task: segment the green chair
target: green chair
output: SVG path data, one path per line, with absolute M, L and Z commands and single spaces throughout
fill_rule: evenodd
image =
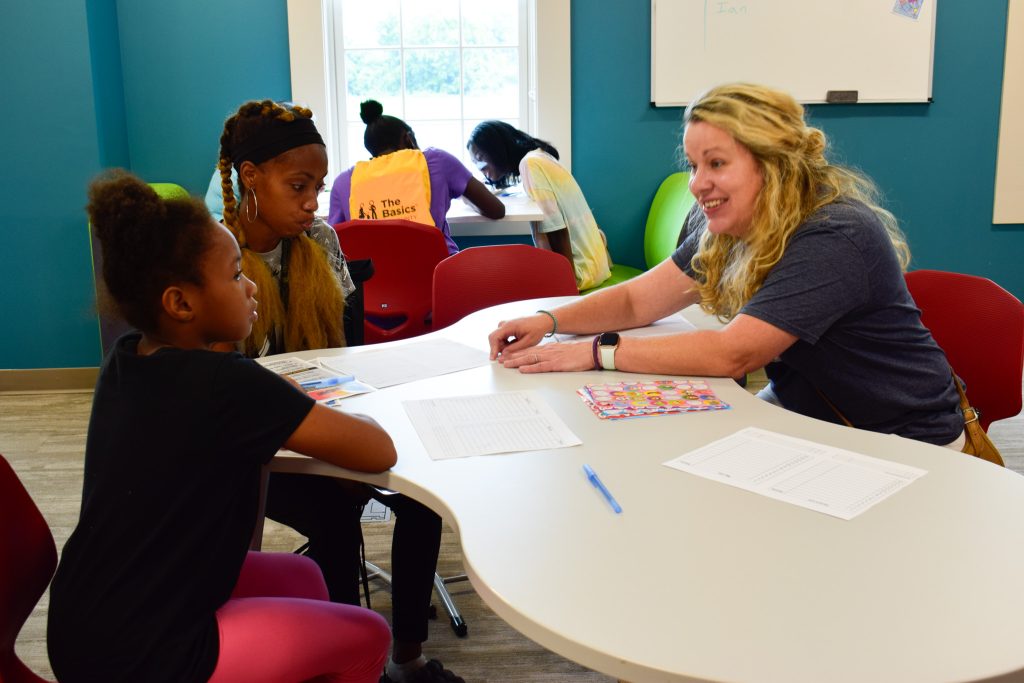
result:
M 148 183 L 163 199 L 186 199 L 190 196 L 187 190 L 178 184 L 172 183 Z
M 670 256 L 675 249 L 685 219 L 695 200 L 688 188 L 689 172 L 677 172 L 668 176 L 661 184 L 652 202 L 646 222 L 644 238 L 644 249 L 646 268 L 650 269 Z M 643 273 L 640 269 L 618 264 L 613 264 L 610 277 L 597 286 L 582 292 L 583 294 L 623 282 Z
M 644 249 L 646 266 L 649 270 L 666 259 L 675 251 L 685 219 L 695 202 L 695 198 L 688 189 L 689 172 L 676 172 L 667 177 L 660 186 L 651 205 L 645 228 Z
M 621 283 L 640 275 L 643 271 L 633 267 L 620 264 L 612 264 L 610 276 L 598 285 L 589 289 L 583 290 L 579 293 L 584 294 Z

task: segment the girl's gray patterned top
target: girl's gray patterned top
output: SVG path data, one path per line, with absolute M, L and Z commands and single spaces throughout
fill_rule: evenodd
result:
M 321 246 L 328 255 L 328 259 L 339 280 L 345 298 L 355 291 L 355 285 L 351 277 L 344 255 L 341 250 L 335 230 L 319 217 L 316 217 L 307 235 Z M 267 265 L 276 281 L 280 279 L 282 246 L 280 241 L 273 250 L 263 253 L 256 252 Z

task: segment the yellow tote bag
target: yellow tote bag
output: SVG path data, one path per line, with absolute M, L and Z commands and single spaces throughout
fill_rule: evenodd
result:
M 351 218 L 375 220 L 399 218 L 436 226 L 430 212 L 430 188 L 429 171 L 424 154 L 419 150 L 407 149 L 376 157 L 368 161 L 359 161 L 352 172 L 349 208 Z

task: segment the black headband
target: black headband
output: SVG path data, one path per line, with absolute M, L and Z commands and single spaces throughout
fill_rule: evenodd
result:
M 245 161 L 260 164 L 294 148 L 310 144 L 325 144 L 311 119 L 299 117 L 290 122 L 277 121 L 265 133 L 253 136 L 237 145 L 232 154 L 232 164 L 237 168 Z

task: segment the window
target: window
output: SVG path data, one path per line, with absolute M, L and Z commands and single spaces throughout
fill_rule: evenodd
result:
M 526 89 L 519 85 L 527 82 L 527 50 L 525 1 L 494 3 L 477 0 L 374 0 L 333 0 L 334 20 L 333 60 L 335 72 L 333 101 L 338 103 L 341 135 L 340 157 L 343 166 L 369 157 L 362 143 L 364 125 L 359 117 L 359 102 L 374 98 L 383 104 L 385 113 L 402 118 L 413 128 L 421 147 L 436 146 L 460 156 L 472 127 L 486 118 L 499 118 L 524 129 L 529 126 Z
M 570 158 L 569 0 L 511 0 L 506 3 L 464 0 L 289 0 L 288 8 L 293 100 L 311 108 L 329 147 L 330 179 L 359 159 L 368 157 L 361 140 L 365 127 L 359 118 L 359 102 L 371 98 L 381 102 L 386 113 L 404 119 L 415 131 L 420 147 L 437 146 L 463 158 L 471 169 L 464 143 L 474 125 L 485 118 L 499 118 L 554 143 L 567 163 Z

